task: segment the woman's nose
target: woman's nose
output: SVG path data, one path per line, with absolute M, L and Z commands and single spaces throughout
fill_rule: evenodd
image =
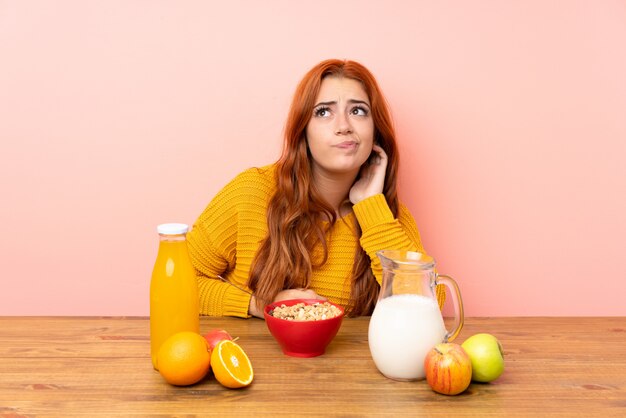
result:
M 347 134 L 352 133 L 352 128 L 350 122 L 349 117 L 347 113 L 339 113 L 336 119 L 335 132 L 336 135 L 343 135 Z

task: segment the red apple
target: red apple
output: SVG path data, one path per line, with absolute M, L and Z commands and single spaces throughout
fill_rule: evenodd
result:
M 226 331 L 222 329 L 213 329 L 208 332 L 205 337 L 211 349 L 212 350 L 220 341 L 225 340 L 233 340 L 230 334 Z
M 440 393 L 447 395 L 455 395 L 461 393 L 466 390 L 470 383 L 472 375 L 472 364 L 470 358 L 461 345 L 454 343 L 439 343 L 426 355 L 424 365 L 427 382 L 434 391 Z

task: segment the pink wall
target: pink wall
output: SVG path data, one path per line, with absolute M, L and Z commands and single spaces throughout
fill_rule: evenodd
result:
M 626 220 L 626 4 L 622 1 L 394 1 L 319 1 L 312 3 L 285 1 L 16 1 L 0 1 L 0 184 L 1 256 L 0 315 L 148 315 L 148 284 L 157 246 L 156 224 L 166 221 L 192 222 L 216 192 L 236 173 L 247 167 L 272 162 L 279 154 L 282 128 L 293 89 L 306 70 L 320 60 L 331 57 L 358 59 L 375 73 L 390 102 L 397 125 L 402 153 L 401 196 L 416 216 L 426 247 L 439 262 L 440 269 L 460 281 L 468 315 L 626 315 L 626 264 L 623 257 Z

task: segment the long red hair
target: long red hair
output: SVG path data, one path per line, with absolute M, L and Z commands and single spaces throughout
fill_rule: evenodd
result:
M 306 128 L 312 115 L 315 102 L 323 79 L 328 76 L 345 77 L 361 82 L 370 100 L 371 112 L 375 129 L 374 139 L 384 150 L 388 157 L 388 162 L 383 193 L 393 214 L 397 217 L 398 205 L 396 186 L 398 163 L 398 156 L 394 130 L 386 102 L 374 77 L 366 68 L 357 62 L 331 59 L 321 62 L 310 70 L 299 83 L 294 95 L 285 128 L 285 139 L 282 154 L 276 165 L 277 189 L 270 201 L 267 214 L 268 235 L 261 243 L 252 265 L 248 286 L 254 292 L 260 307 L 263 301 L 272 301 L 277 293 L 285 289 L 309 287 L 313 270 L 326 262 L 328 251 L 325 235 L 337 220 L 335 210 L 316 189 L 312 179 L 312 159 L 306 142 Z M 365 251 L 358 246 L 352 271 L 350 301 L 346 309 L 348 316 L 371 315 L 378 296 L 379 286 L 371 270 L 371 260 Z M 312 259 L 313 249 L 320 245 L 323 250 L 321 259 Z M 357 222 L 355 239 L 360 239 L 361 231 Z

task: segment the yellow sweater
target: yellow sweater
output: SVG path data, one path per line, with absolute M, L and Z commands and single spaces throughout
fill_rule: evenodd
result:
M 198 278 L 200 301 L 200 311 L 201 315 L 249 317 L 248 310 L 251 295 L 237 288 L 249 290 L 246 285 L 253 260 L 260 243 L 267 235 L 266 211 L 269 201 L 276 190 L 275 165 L 249 169 L 236 177 L 217 194 L 200 216 L 187 236 L 190 257 Z M 372 270 L 378 282 L 382 283 L 382 268 L 376 252 L 383 249 L 411 250 L 423 252 L 420 237 L 412 216 L 404 205 L 400 205 L 398 219 L 394 219 L 384 196 L 380 194 L 366 199 L 353 206 L 353 212 L 336 222 L 331 231 L 327 263 L 312 272 L 311 289 L 335 303 L 346 306 L 349 302 L 351 273 L 357 245 L 362 245 L 372 261 Z M 362 229 L 360 243 L 350 225 L 357 221 Z M 442 303 L 443 289 L 438 289 L 438 297 Z M 234 285 L 219 280 L 219 275 Z

